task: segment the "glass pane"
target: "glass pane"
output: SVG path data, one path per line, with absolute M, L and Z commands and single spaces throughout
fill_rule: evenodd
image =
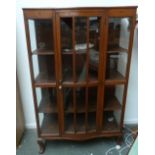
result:
M 52 55 L 49 56 L 45 55 L 39 56 L 41 55 L 33 55 L 32 59 L 33 67 L 35 82 L 38 83 L 45 83 L 54 82 L 55 84 L 55 65 L 54 56 Z
M 81 82 L 86 81 L 86 54 L 78 54 L 80 55 L 76 55 L 76 74 L 77 82 Z
M 73 89 L 71 88 L 65 88 L 63 89 L 64 101 L 64 132 L 70 134 L 74 133 L 75 129 L 74 128 L 74 122 L 73 117 L 74 119 L 73 115 L 74 111 L 73 98 Z
M 73 107 L 73 89 L 71 88 L 64 88 L 63 94 L 64 96 L 64 110 L 66 113 L 73 112 L 74 112 Z
M 51 135 L 58 136 L 59 134 L 59 129 L 58 118 L 58 114 L 56 113 L 48 114 L 50 113 L 46 114 L 48 113 L 40 113 L 39 116 L 39 120 L 41 132 L 41 136 L 53 136 Z
M 130 29 L 130 18 L 109 18 L 109 25 L 108 42 L 108 51 L 112 51 L 127 50 L 129 45 Z
M 87 29 L 86 25 L 87 19 L 86 17 L 76 17 L 75 20 L 75 46 L 74 48 L 76 52 L 76 78 L 77 82 L 86 81 L 86 58 L 87 42 L 86 37 Z
M 84 50 L 85 52 L 86 48 L 87 39 L 86 41 L 87 26 L 86 24 L 87 22 L 87 18 L 85 17 L 76 17 L 75 20 L 75 49 L 77 52 L 77 53 L 81 51 L 79 50 Z
M 64 133 L 69 134 L 74 134 L 75 133 L 74 124 L 74 117 L 73 113 L 65 113 L 64 118 Z
M 85 122 L 85 113 L 77 113 L 76 116 L 76 133 L 85 133 L 86 129 Z
M 107 54 L 107 58 L 106 73 L 106 79 L 113 80 L 122 80 L 124 79 L 126 74 L 127 60 L 128 55 L 127 53 L 119 52 L 118 53 L 112 54 Z
M 62 57 L 62 74 L 63 82 L 69 81 L 67 82 L 73 81 L 73 66 L 72 68 L 73 64 L 73 60 L 72 55 L 67 55 L 63 54 Z
M 76 88 L 76 103 L 77 113 L 80 113 L 85 112 L 85 105 L 86 93 L 86 89 L 83 87 L 84 88 L 80 87 L 78 88 Z
M 76 89 L 76 133 L 84 133 L 85 131 L 85 103 L 86 95 L 86 91 L 85 87 L 79 87 L 77 88 Z
M 41 135 L 43 136 L 54 135 L 59 135 L 59 130 L 58 113 L 58 107 L 56 97 L 57 99 L 56 89 L 54 88 L 36 88 L 36 95 L 38 108 L 39 114 L 39 123 L 41 131 Z
M 70 50 L 74 49 L 72 47 L 72 18 L 61 18 L 60 23 L 61 21 L 61 50 L 63 53 L 67 53 L 71 51 Z
M 130 34 L 130 18 L 109 18 L 109 25 L 108 40 L 108 44 L 107 59 L 106 78 L 109 79 L 124 79 L 124 78 L 126 75 L 126 71 L 128 54 L 128 50 Z
M 52 53 L 54 49 L 53 32 L 53 24 L 51 18 L 50 20 L 48 19 L 44 20 L 46 19 L 34 19 L 36 20 L 30 19 L 32 20 L 28 20 L 28 21 L 30 36 L 31 51 L 35 53 L 42 52 L 40 53 L 45 53 L 47 52 Z
M 99 46 L 100 30 L 100 20 L 102 20 L 98 17 L 90 17 L 89 20 L 89 25 L 90 23 L 89 30 L 89 42 L 91 46 L 89 50 L 89 60 L 90 58 L 89 63 L 90 63 L 89 66 L 89 73 L 90 81 L 95 80 L 99 79 L 98 78 L 98 74 L 99 58 Z
M 61 18 L 60 23 L 61 21 L 61 45 L 62 61 L 62 74 L 63 82 L 68 81 L 73 81 L 73 61 L 72 48 L 73 50 L 72 45 L 72 18 Z
M 37 99 L 38 107 L 39 112 L 44 113 L 57 113 L 58 111 L 57 99 L 56 88 L 36 88 L 36 95 Z
M 103 126 L 103 130 L 118 130 L 120 127 L 121 115 L 122 111 L 123 97 L 124 89 L 124 85 L 117 85 L 115 86 L 111 85 L 109 86 L 105 86 L 105 90 L 104 105 L 104 109 Z
M 89 87 L 88 90 L 88 132 L 95 132 L 96 130 L 96 117 L 97 103 L 97 94 L 98 90 L 97 92 L 97 87 Z

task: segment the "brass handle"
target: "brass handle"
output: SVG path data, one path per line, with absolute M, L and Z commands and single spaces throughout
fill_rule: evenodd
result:
M 59 85 L 58 89 L 59 87 L 59 90 L 62 90 L 62 85 Z

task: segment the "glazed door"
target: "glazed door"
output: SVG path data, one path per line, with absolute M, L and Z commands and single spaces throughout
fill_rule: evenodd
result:
M 55 43 L 55 39 L 54 12 L 50 10 L 26 10 L 24 11 L 25 17 L 25 21 L 27 36 L 28 50 L 31 75 L 33 92 L 35 108 L 37 124 L 38 134 L 39 137 L 55 136 L 59 136 L 59 106 L 57 98 L 57 76 L 56 71 L 57 73 L 56 64 L 57 64 Z
M 59 95 L 61 99 L 61 109 L 62 127 L 61 125 L 63 135 L 74 135 L 90 133 L 95 133 L 98 129 L 98 121 L 97 116 L 98 110 L 99 94 L 100 74 L 99 70 L 100 70 L 101 47 L 100 45 L 102 26 L 103 20 L 102 13 L 93 13 L 93 11 L 89 12 L 75 11 L 69 11 L 65 10 L 64 12 L 62 11 L 59 12 L 56 18 L 57 27 L 59 27 L 59 30 L 57 34 L 57 39 L 59 42 L 58 46 L 59 62 L 60 67 L 59 78 Z
M 102 127 L 102 131 L 106 133 L 109 132 L 120 132 L 122 128 L 123 121 L 125 108 L 127 89 L 129 70 L 131 55 L 132 40 L 131 39 L 133 38 L 134 28 L 135 18 L 133 18 L 133 11 L 131 15 L 131 13 L 125 10 L 120 11 L 115 10 L 111 10 L 111 13 L 109 10 L 109 14 L 106 20 L 107 41 L 107 45 L 105 53 L 105 79 L 103 91 L 103 114 Z

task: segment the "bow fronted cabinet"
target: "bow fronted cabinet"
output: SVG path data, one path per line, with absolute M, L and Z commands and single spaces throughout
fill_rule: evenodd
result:
M 62 139 L 69 140 L 86 140 L 99 137 L 120 137 L 122 134 L 123 124 L 129 76 L 131 55 L 133 42 L 134 30 L 136 22 L 136 7 L 114 7 L 110 8 L 79 8 L 57 9 L 23 9 L 25 22 L 27 44 L 33 95 L 38 136 L 38 143 L 40 147 L 40 153 L 44 152 L 46 140 L 58 140 Z

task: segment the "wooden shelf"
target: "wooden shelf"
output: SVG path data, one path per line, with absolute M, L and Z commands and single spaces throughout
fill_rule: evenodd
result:
M 58 113 L 58 111 L 57 106 L 55 101 L 51 102 L 48 97 L 46 97 L 42 99 L 39 106 L 38 111 L 41 113 Z
M 68 115 L 64 115 L 64 133 L 67 134 L 74 134 L 75 132 L 74 125 L 73 114 L 66 114 Z
M 45 116 L 44 114 L 43 122 L 41 128 L 41 136 L 58 136 L 59 134 L 59 129 L 58 120 L 58 116 L 54 114 L 46 114 Z
M 96 112 L 94 113 L 88 113 L 88 127 L 87 132 L 96 132 Z
M 119 129 L 119 127 L 114 116 L 113 115 L 114 119 L 112 122 L 108 122 L 107 118 L 108 118 L 105 114 L 104 116 L 103 126 L 103 130 L 104 132 L 111 131 L 118 131 Z
M 85 104 L 82 102 L 78 102 L 76 106 L 76 110 L 77 108 L 76 113 L 85 113 Z M 96 112 L 97 108 L 96 110 L 96 104 L 95 103 L 97 102 L 92 102 L 94 103 L 89 103 L 88 112 Z M 69 103 L 67 109 L 66 107 L 65 113 L 74 113 L 74 111 L 73 107 L 71 103 Z
M 85 119 L 85 114 L 77 114 L 76 119 L 77 117 L 77 121 L 76 124 L 77 122 L 76 127 L 76 131 L 77 135 L 79 132 L 81 134 L 82 133 L 86 133 Z
M 127 53 L 128 51 L 129 50 L 121 47 L 109 47 L 107 53 L 110 54 L 114 54 L 119 52 L 123 52 Z
M 114 111 L 121 110 L 121 105 L 118 100 L 115 96 L 113 96 L 105 100 L 105 106 L 104 111 Z
M 96 132 L 96 117 L 93 115 L 92 114 L 88 116 L 89 118 L 87 123 L 88 127 L 86 130 L 85 118 L 85 114 L 77 114 L 76 117 L 76 123 L 75 127 L 77 128 L 74 128 L 74 123 L 73 114 L 69 114 L 65 116 L 65 122 L 66 120 L 65 125 L 65 134 L 83 134 L 89 132 L 89 133 L 94 132 Z
M 56 82 L 55 78 L 51 75 L 47 75 L 46 73 L 42 73 L 38 74 L 38 75 L 35 80 L 35 86 L 46 86 L 44 87 L 48 86 L 46 87 L 51 86 L 56 86 Z
M 124 84 L 126 82 L 125 78 L 122 74 L 117 71 L 113 70 L 110 70 L 110 72 L 108 76 L 106 77 L 105 84 L 116 84 L 114 83 L 119 84 Z
M 67 55 L 72 55 L 75 51 L 75 54 L 87 54 L 87 49 L 83 50 L 75 50 L 71 49 L 67 51 L 64 51 L 63 49 L 62 54 Z
M 54 51 L 50 50 L 42 49 L 37 49 L 31 52 L 33 53 L 31 54 L 36 55 L 54 55 Z

